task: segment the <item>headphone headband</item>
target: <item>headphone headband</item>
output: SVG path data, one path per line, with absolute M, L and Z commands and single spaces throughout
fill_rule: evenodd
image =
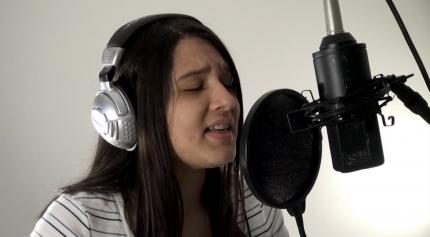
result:
M 159 20 L 171 19 L 176 18 L 187 18 L 199 22 L 198 20 L 190 16 L 182 14 L 157 14 L 155 15 L 151 15 L 139 18 L 132 21 L 126 24 L 121 27 L 113 34 L 108 43 L 106 48 L 119 47 L 123 48 L 128 40 L 132 37 L 133 34 L 143 27 Z
M 103 68 L 99 75 L 100 82 L 107 82 L 112 81 L 115 69 L 120 63 L 124 52 L 124 48 L 128 40 L 137 32 L 142 28 L 150 24 L 160 20 L 179 18 L 187 18 L 195 21 L 201 23 L 198 20 L 190 16 L 182 14 L 158 14 L 154 15 L 151 15 L 139 18 L 127 23 L 118 29 L 112 36 L 103 52 L 102 58 L 102 62 Z

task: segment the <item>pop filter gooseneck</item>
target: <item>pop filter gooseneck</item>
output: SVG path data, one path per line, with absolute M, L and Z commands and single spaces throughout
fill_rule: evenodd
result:
M 240 164 L 247 183 L 252 192 L 260 201 L 269 206 L 277 208 L 287 209 L 290 214 L 295 217 L 299 228 L 300 236 L 306 236 L 303 225 L 302 214 L 305 209 L 305 200 L 317 177 L 319 170 L 321 158 L 321 128 L 316 128 L 293 134 L 290 128 L 287 117 L 288 112 L 301 109 L 304 104 L 308 103 L 305 97 L 295 91 L 287 89 L 280 89 L 266 93 L 252 107 L 245 121 L 240 142 Z

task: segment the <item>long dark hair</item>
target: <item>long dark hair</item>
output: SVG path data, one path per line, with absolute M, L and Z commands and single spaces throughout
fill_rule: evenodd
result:
M 94 161 L 88 175 L 78 182 L 63 188 L 64 193 L 74 194 L 78 192 L 121 193 L 124 199 L 126 218 L 132 231 L 136 237 L 145 236 L 181 236 L 183 221 L 183 210 L 181 194 L 173 168 L 173 159 L 176 155 L 170 142 L 166 117 L 167 105 L 172 92 L 171 74 L 173 65 L 173 53 L 176 46 L 181 39 L 189 37 L 197 37 L 206 41 L 216 48 L 229 67 L 234 78 L 233 90 L 239 101 L 241 111 L 239 119 L 240 123 L 236 148 L 238 150 L 243 116 L 243 105 L 239 77 L 232 59 L 226 48 L 218 37 L 208 28 L 199 22 L 190 19 L 180 18 L 159 20 L 147 26 L 130 39 L 125 47 L 125 54 L 122 62 L 116 73 L 116 83 L 124 90 L 129 97 L 135 110 L 137 118 L 138 146 L 134 151 L 130 152 L 116 148 L 99 138 Z M 219 168 L 207 169 L 205 182 L 202 193 L 202 200 L 210 215 L 213 236 L 244 236 L 245 228 L 240 228 L 237 223 L 237 216 L 239 212 L 244 213 L 243 183 L 239 171 L 239 161 L 237 156 L 234 161 Z

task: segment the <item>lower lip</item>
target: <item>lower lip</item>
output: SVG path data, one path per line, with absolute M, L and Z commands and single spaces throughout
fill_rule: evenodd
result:
M 226 141 L 230 142 L 233 141 L 233 133 L 231 131 L 223 132 L 207 131 L 206 134 L 209 138 L 219 141 Z

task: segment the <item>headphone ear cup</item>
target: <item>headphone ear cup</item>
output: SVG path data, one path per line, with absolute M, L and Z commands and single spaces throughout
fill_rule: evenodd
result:
M 97 93 L 94 100 L 91 115 L 93 125 L 98 133 L 109 143 L 119 148 L 131 151 L 135 149 L 137 142 L 136 117 L 129 99 L 123 91 L 118 86 L 114 86 L 112 82 L 115 74 L 115 68 L 119 66 L 124 52 L 127 41 L 138 31 L 148 25 L 161 19 L 178 18 L 186 18 L 197 22 L 201 24 L 198 20 L 190 16 L 179 14 L 158 14 L 140 18 L 130 22 L 118 29 L 110 39 L 106 47 L 103 51 L 102 60 L 102 70 L 99 74 L 99 80 L 101 83 L 101 88 Z
M 115 146 L 122 149 L 131 150 L 135 149 L 137 142 L 136 120 L 134 111 L 129 100 L 124 92 L 119 87 L 115 86 L 110 82 L 109 82 L 102 86 L 102 89 L 97 92 L 93 103 L 91 115 L 93 125 L 96 130 L 106 141 Z

